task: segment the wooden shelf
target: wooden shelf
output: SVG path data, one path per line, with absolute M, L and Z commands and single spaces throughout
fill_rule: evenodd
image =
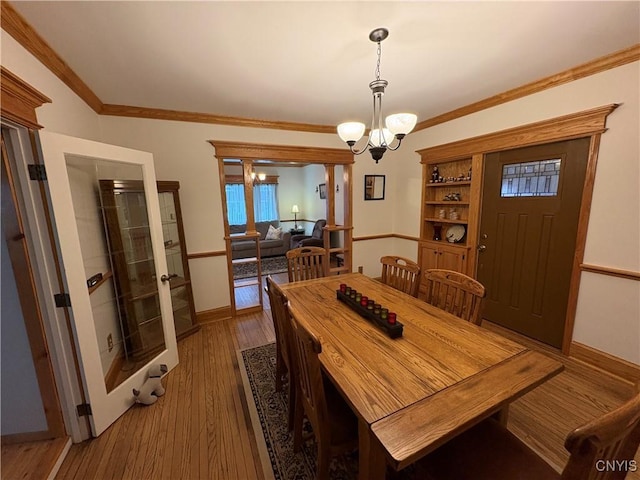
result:
M 467 219 L 461 219 L 453 220 L 445 218 L 434 218 L 428 217 L 423 220 L 435 223 L 457 224 L 467 225 L 468 221 Z
M 449 187 L 459 185 L 467 185 L 465 186 L 471 185 L 471 181 L 468 181 L 464 180 L 466 181 L 448 182 L 426 183 L 426 187 Z
M 440 268 L 467 273 L 469 242 L 474 242 L 474 232 L 469 232 L 474 228 L 477 191 L 473 187 L 480 177 L 476 175 L 470 179 L 466 178 L 472 167 L 477 172 L 483 170 L 473 165 L 474 158 L 470 156 L 465 158 L 447 159 L 422 159 L 423 167 L 422 216 L 418 261 L 423 271 L 433 268 Z M 447 242 L 446 235 L 451 226 L 462 225 L 466 230 L 462 241 L 458 243 Z M 454 181 L 430 182 L 433 170 L 437 165 L 439 177 L 446 178 L 463 179 Z M 449 218 L 450 211 L 455 211 L 459 218 L 453 220 Z M 432 240 L 437 230 L 440 230 L 441 240 Z M 449 200 L 452 194 L 457 194 L 456 198 L 461 200 Z
M 90 287 L 88 287 L 88 292 L 90 296 L 94 291 L 95 291 L 109 279 L 113 276 L 112 272 L 111 271 L 107 271 L 103 276 L 101 280 L 98 281 L 94 286 Z
M 240 264 L 253 263 L 257 263 L 258 260 L 257 257 L 249 257 L 245 258 L 241 258 L 232 260 L 232 264 L 236 265 Z

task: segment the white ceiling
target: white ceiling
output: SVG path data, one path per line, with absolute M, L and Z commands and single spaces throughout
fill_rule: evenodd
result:
M 346 120 L 370 121 L 372 99 L 368 85 L 374 78 L 377 46 L 368 39 L 369 31 L 382 25 L 390 30 L 389 38 L 382 43 L 381 77 L 390 82 L 384 100 L 385 114 L 412 110 L 422 121 L 630 46 L 640 41 L 640 1 L 497 2 L 407 1 L 372 2 L 162 1 L 12 1 L 13 5 L 104 103 L 166 109 L 278 121 L 333 125 Z

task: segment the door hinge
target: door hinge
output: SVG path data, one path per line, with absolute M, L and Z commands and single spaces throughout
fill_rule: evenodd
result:
M 58 308 L 67 307 L 71 307 L 71 302 L 69 294 L 65 293 L 62 293 L 58 294 L 54 294 L 54 298 L 56 307 Z
M 31 180 L 39 181 L 43 181 L 47 180 L 46 168 L 44 164 L 29 164 L 28 167 L 29 176 Z
M 87 403 L 76 405 L 77 413 L 79 417 L 92 415 L 92 412 L 90 404 Z

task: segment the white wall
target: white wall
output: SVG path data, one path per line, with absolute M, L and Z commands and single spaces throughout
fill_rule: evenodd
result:
M 419 235 L 420 191 L 421 166 L 415 150 L 446 143 L 614 103 L 623 104 L 610 115 L 607 123 L 608 131 L 602 135 L 585 251 L 584 263 L 638 272 L 640 268 L 640 62 L 635 62 L 563 85 L 411 134 L 406 139 L 396 166 L 396 183 L 397 205 L 395 218 L 405 220 L 396 222 L 394 232 L 412 235 Z M 640 363 L 640 282 L 584 273 L 582 277 L 573 340 L 636 363 Z

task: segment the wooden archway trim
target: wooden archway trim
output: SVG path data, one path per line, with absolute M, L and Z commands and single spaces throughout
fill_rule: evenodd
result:
M 353 154 L 348 149 L 317 147 L 309 147 L 280 145 L 258 144 L 239 142 L 232 142 L 213 140 L 208 141 L 216 148 L 216 157 L 226 159 L 269 160 L 280 162 L 299 162 L 321 164 L 350 164 L 354 163 Z
M 441 161 L 467 157 L 473 154 L 493 152 L 510 149 L 590 136 L 606 131 L 606 117 L 620 105 L 618 104 L 610 104 L 604 106 L 513 128 L 423 149 L 417 151 L 421 156 L 421 163 L 432 163 L 436 160 Z
M 229 289 L 231 293 L 231 307 L 233 316 L 237 311 L 235 302 L 234 281 L 232 277 L 231 240 L 230 229 L 227 218 L 227 205 L 225 191 L 226 179 L 224 169 L 225 160 L 240 160 L 243 170 L 246 205 L 253 205 L 253 184 L 250 175 L 256 160 L 267 160 L 276 164 L 287 164 L 293 162 L 322 165 L 325 167 L 325 182 L 327 186 L 326 217 L 327 222 L 324 232 L 325 247 L 329 244 L 331 232 L 343 232 L 343 249 L 331 249 L 332 254 L 341 253 L 344 263 L 331 271 L 351 271 L 352 265 L 352 168 L 354 161 L 353 154 L 347 149 L 266 144 L 209 140 L 210 144 L 215 148 L 215 156 L 218 161 L 218 171 L 219 175 L 227 257 L 227 266 L 229 274 Z M 335 165 L 343 165 L 342 177 L 344 201 L 344 226 L 335 225 Z M 254 213 L 252 208 L 246 208 L 247 220 L 245 238 L 255 238 L 259 235 L 255 227 Z M 262 290 L 259 289 L 260 308 L 262 308 Z M 330 262 L 327 255 L 325 267 L 328 271 Z M 248 313 L 252 308 L 241 311 Z M 262 271 L 258 265 L 258 274 Z
M 35 109 L 46 103 L 51 103 L 51 99 L 41 93 L 4 67 L 0 66 L 1 75 L 0 82 L 2 98 L 1 107 L 1 116 L 29 129 L 41 129 L 42 127 L 37 121 Z

